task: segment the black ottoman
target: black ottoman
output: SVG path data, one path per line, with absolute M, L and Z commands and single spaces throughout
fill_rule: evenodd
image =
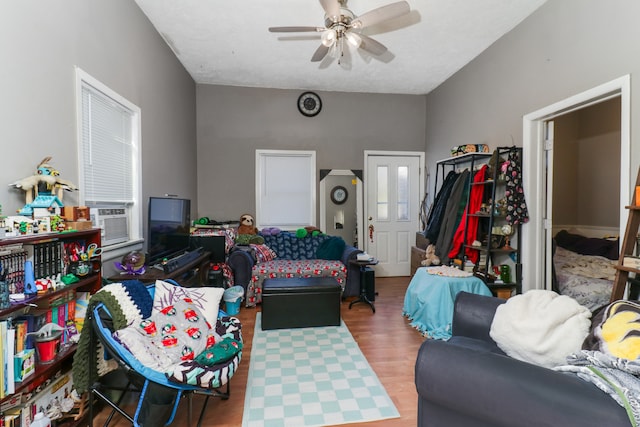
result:
M 263 282 L 262 309 L 262 330 L 327 326 L 340 326 L 340 311 L 341 287 L 335 279 L 327 277 L 319 278 L 282 278 L 268 279 Z

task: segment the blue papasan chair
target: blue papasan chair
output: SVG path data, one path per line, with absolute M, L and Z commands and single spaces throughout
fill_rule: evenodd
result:
M 112 409 L 105 422 L 105 427 L 109 424 L 117 412 L 135 426 L 170 425 L 173 421 L 181 399 L 186 396 L 188 403 L 188 425 L 192 426 L 192 398 L 194 394 L 206 395 L 198 420 L 197 427 L 202 424 L 209 397 L 228 399 L 230 394 L 229 381 L 238 368 L 242 355 L 241 349 L 224 361 L 212 365 L 197 363 L 197 359 L 180 362 L 175 368 L 163 372 L 152 369 L 142 363 L 114 336 L 114 332 L 124 329 L 131 323 L 125 319 L 131 315 L 132 307 L 139 310 L 139 318 L 148 319 L 151 315 L 155 286 L 136 281 L 108 284 L 91 297 L 80 339 L 73 363 L 74 383 L 78 393 L 89 392 L 89 424 L 93 425 L 97 403 L 101 401 Z M 214 329 L 218 336 L 242 342 L 240 321 L 220 310 Z M 114 367 L 126 376 L 127 382 L 126 387 L 103 380 Z M 135 413 L 131 414 L 122 403 L 130 392 L 139 393 Z

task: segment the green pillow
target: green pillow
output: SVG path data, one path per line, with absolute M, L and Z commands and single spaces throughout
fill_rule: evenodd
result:
M 203 365 L 210 366 L 227 361 L 234 357 L 237 353 L 241 351 L 243 346 L 242 342 L 237 341 L 227 337 L 218 343 L 207 349 L 206 349 L 195 358 L 195 361 Z
M 318 259 L 333 260 L 341 260 L 342 255 L 346 246 L 345 241 L 341 237 L 333 236 L 328 238 L 323 242 L 319 246 L 316 252 L 316 256 Z

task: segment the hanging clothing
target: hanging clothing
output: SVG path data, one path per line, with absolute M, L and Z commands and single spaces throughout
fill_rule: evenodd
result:
M 509 152 L 506 164 L 505 177 L 506 184 L 505 195 L 507 210 L 506 220 L 509 224 L 514 225 L 525 223 L 529 220 L 529 216 L 524 194 L 522 182 L 522 166 L 520 156 L 520 150 L 514 146 Z
M 453 237 L 464 211 L 468 197 L 470 175 L 470 171 L 466 168 L 459 176 L 451 192 L 446 208 L 440 231 L 438 235 L 436 246 L 436 255 L 439 257 L 442 264 L 448 264 L 449 259 L 448 255 L 451 248 Z
M 429 241 L 431 243 L 435 244 L 437 239 L 446 207 L 447 201 L 450 195 L 453 186 L 458 178 L 458 174 L 454 171 L 450 171 L 447 175 L 434 201 L 428 220 L 425 232 L 425 236 Z
M 448 255 L 451 260 L 459 256 L 462 248 L 465 244 L 470 246 L 476 238 L 478 226 L 479 218 L 472 216 L 466 217 L 471 213 L 475 213 L 479 211 L 481 206 L 484 194 L 484 185 L 473 185 L 470 192 L 469 202 L 464 212 L 454 236 L 452 248 Z M 485 164 L 475 173 L 473 182 L 478 183 L 483 182 L 486 178 L 487 165 Z M 466 248 L 465 253 L 466 257 L 475 264 L 478 260 L 479 256 L 478 250 L 470 248 Z M 466 242 L 464 242 L 465 232 L 465 224 L 467 228 L 466 233 Z

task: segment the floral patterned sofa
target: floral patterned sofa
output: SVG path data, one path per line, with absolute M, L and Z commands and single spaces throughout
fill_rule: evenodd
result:
M 341 254 L 330 259 L 319 258 L 317 254 L 319 248 L 325 248 L 328 240 L 337 238 L 325 235 L 308 236 L 301 238 L 291 232 L 283 231 L 274 235 L 264 235 L 265 245 L 253 245 L 233 248 L 229 254 L 228 263 L 234 275 L 234 281 L 236 285 L 241 285 L 246 288 L 245 303 L 247 307 L 253 307 L 262 302 L 262 283 L 268 278 L 317 277 L 334 277 L 342 287 L 343 297 L 359 295 L 360 271 L 358 266 L 349 264 L 349 260 L 355 260 L 360 250 L 347 244 Z M 321 249 L 321 253 L 327 253 Z

